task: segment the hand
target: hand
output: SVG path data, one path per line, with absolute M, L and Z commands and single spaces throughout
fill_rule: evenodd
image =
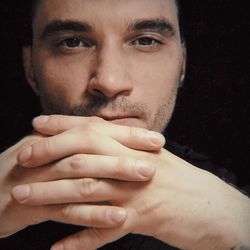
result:
M 97 180 L 93 179 L 89 180 L 92 186 L 91 197 L 91 201 L 101 200 L 103 187 L 110 192 L 108 199 L 113 204 L 126 208 L 128 215 L 127 220 L 121 228 L 115 230 L 101 229 L 90 229 L 79 233 L 64 240 L 65 249 L 81 249 L 81 245 L 86 249 L 93 249 L 118 238 L 130 232 L 151 235 L 171 244 L 182 248 L 199 249 L 225 249 L 237 243 L 246 241 L 249 230 L 244 219 L 249 219 L 249 201 L 246 197 L 211 174 L 196 168 L 178 158 L 166 151 L 162 150 L 156 153 L 133 150 L 124 151 L 124 154 L 130 154 L 145 159 L 153 165 L 157 165 L 157 169 L 155 177 L 150 181 L 145 183 L 135 182 L 128 183 L 111 180 Z M 80 191 L 76 184 L 72 189 L 67 189 L 70 193 L 68 197 L 74 197 L 75 201 L 82 199 L 82 195 L 73 195 Z M 28 163 L 29 166 L 35 165 L 43 159 L 41 151 L 39 157 L 33 154 Z M 40 194 L 40 200 L 31 196 L 26 200 L 27 204 L 43 202 L 44 198 Z M 57 198 L 52 202 L 61 202 L 67 198 L 62 196 Z M 44 147 L 39 144 L 33 147 L 32 153 L 39 152 L 34 149 Z M 100 177 L 100 173 L 91 173 L 93 178 Z M 238 219 L 235 215 L 235 213 L 243 214 Z M 37 187 L 32 185 L 32 194 Z M 60 153 L 58 157 L 63 157 L 64 153 Z M 67 121 L 65 127 L 69 129 Z M 236 201 L 236 204 L 232 204 L 232 200 Z M 226 206 L 229 210 L 224 212 Z M 53 135 L 53 130 L 49 132 Z M 226 217 L 226 222 L 222 219 Z M 46 125 L 43 132 L 45 133 Z M 86 245 L 91 247 L 86 248 Z M 199 234 L 197 237 L 197 230 Z
M 43 170 L 39 169 L 34 169 L 34 171 L 20 167 L 17 162 L 17 156 L 20 150 L 23 146 L 30 145 L 36 141 L 41 140 L 42 136 L 35 135 L 31 135 L 26 137 L 15 145 L 11 147 L 7 150 L 0 154 L 0 164 L 1 168 L 0 175 L 0 200 L 1 198 L 0 207 L 0 237 L 5 237 L 18 231 L 24 228 L 29 224 L 38 223 L 49 218 L 48 214 L 49 210 L 45 208 L 41 207 L 37 209 L 30 207 L 24 207 L 19 205 L 16 201 L 12 199 L 11 195 L 11 191 L 14 186 L 19 185 L 25 183 L 35 182 L 41 179 L 41 176 L 47 173 Z
M 0 155 L 0 164 L 1 168 L 0 177 L 0 238 L 8 236 L 30 225 L 37 224 L 48 220 L 52 220 L 66 223 L 75 224 L 87 225 L 99 227 L 111 228 L 119 226 L 126 218 L 126 210 L 115 207 L 102 206 L 102 209 L 96 206 L 83 206 L 75 204 L 65 205 L 60 204 L 53 206 L 23 206 L 12 197 L 11 192 L 13 187 L 18 185 L 37 182 L 46 182 L 54 180 L 54 178 L 60 177 L 60 172 L 55 170 L 52 166 L 42 167 L 31 169 L 26 169 L 20 166 L 17 162 L 17 156 L 22 148 L 27 146 L 42 139 L 42 136 L 32 135 L 25 138 L 15 145 Z M 82 212 L 85 216 L 79 216 Z
M 1 200 L 0 207 L 0 237 L 5 237 L 14 233 L 24 228 L 29 225 L 38 223 L 49 220 L 59 221 L 64 223 L 77 224 L 88 226 L 111 228 L 119 226 L 123 223 L 126 218 L 126 210 L 117 207 L 104 205 L 102 206 L 91 206 L 79 204 L 58 204 L 53 206 L 39 205 L 25 206 L 13 199 L 11 192 L 14 186 L 31 183 L 39 183 L 43 186 L 46 183 L 50 183 L 60 179 L 80 177 L 79 173 L 76 168 L 77 156 L 73 158 L 70 164 L 66 159 L 57 164 L 49 164 L 43 167 L 40 165 L 36 168 L 24 168 L 19 166 L 17 158 L 21 151 L 29 145 L 31 145 L 40 140 L 45 140 L 44 136 L 38 135 L 33 135 L 27 137 L 0 155 L 1 174 L 0 179 Z M 150 167 L 149 172 L 140 162 L 124 162 L 123 167 L 131 167 L 131 173 L 125 173 L 121 175 L 117 172 L 120 162 L 115 158 L 99 158 L 99 161 L 92 162 L 93 160 L 89 154 L 88 159 L 88 164 L 96 170 L 114 178 L 118 175 L 124 180 L 128 179 L 138 181 L 144 181 L 153 177 L 154 169 Z M 20 191 L 18 194 L 18 189 L 14 189 L 13 194 L 20 197 Z M 133 168 L 131 164 L 137 164 L 137 169 L 140 169 L 140 173 Z M 67 168 L 61 171 L 60 166 L 63 165 Z M 148 148 L 148 137 L 144 142 Z M 89 175 L 91 175 L 92 168 L 89 168 Z M 143 146 L 142 138 L 139 146 Z M 87 173 L 85 168 L 84 173 L 85 178 Z M 84 218 L 78 214 L 85 214 Z M 66 176 L 64 170 L 67 171 Z M 122 170 L 122 165 L 120 169 Z M 141 174 L 143 172 L 144 176 Z

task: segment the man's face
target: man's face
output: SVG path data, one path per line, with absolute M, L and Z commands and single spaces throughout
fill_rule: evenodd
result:
M 27 76 L 30 83 L 40 97 L 42 106 L 45 114 L 61 114 L 90 116 L 97 115 L 114 123 L 138 127 L 142 127 L 160 132 L 165 128 L 171 116 L 175 102 L 178 86 L 184 74 L 185 60 L 182 45 L 180 39 L 176 6 L 173 0 L 45 0 L 41 0 L 38 5 L 33 23 L 33 47 L 24 49 L 24 59 Z

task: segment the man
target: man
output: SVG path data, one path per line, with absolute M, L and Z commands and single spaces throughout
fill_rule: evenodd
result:
M 242 249 L 250 246 L 250 202 L 247 197 L 215 176 L 184 161 L 163 148 L 164 139 L 160 133 L 168 123 L 174 107 L 177 91 L 185 76 L 185 46 L 181 39 L 176 1 L 170 0 L 126 0 L 109 0 L 105 1 L 91 0 L 42 0 L 34 2 L 33 19 L 33 45 L 23 48 L 24 64 L 27 79 L 33 89 L 40 98 L 45 115 L 60 114 L 64 116 L 40 116 L 33 121 L 35 132 L 1 154 L 1 181 L 0 236 L 5 237 L 11 235 L 30 225 L 41 223 L 49 220 L 87 227 L 69 236 L 53 246 L 52 249 L 94 249 L 121 238 L 129 233 L 145 235 L 145 241 L 150 245 L 148 249 L 169 249 L 168 244 L 183 249 Z M 121 249 L 139 239 L 139 243 L 133 249 L 139 249 L 141 236 L 134 236 L 110 245 L 110 249 Z M 53 233 L 47 229 L 47 235 Z

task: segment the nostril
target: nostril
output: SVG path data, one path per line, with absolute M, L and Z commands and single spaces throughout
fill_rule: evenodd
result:
M 102 91 L 96 88 L 93 89 L 93 94 L 97 95 L 98 96 L 103 96 L 104 95 Z
M 88 90 L 89 93 L 94 96 L 100 97 L 105 96 L 104 92 L 100 89 L 102 88 L 98 88 L 97 86 L 93 85 L 89 85 Z
M 93 95 L 98 96 L 104 96 L 108 98 L 112 98 L 118 95 L 124 95 L 129 96 L 132 91 L 133 88 L 131 82 L 129 78 L 125 72 L 120 69 L 116 71 L 114 67 L 112 71 L 107 67 L 106 68 L 102 67 L 95 71 L 95 75 L 93 75 L 88 84 L 88 92 Z

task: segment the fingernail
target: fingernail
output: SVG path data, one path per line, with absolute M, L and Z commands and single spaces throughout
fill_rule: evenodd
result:
M 46 123 L 48 121 L 49 117 L 50 116 L 42 115 L 40 116 L 39 116 L 33 119 L 32 124 L 34 125 L 38 123 Z
M 156 145 L 157 146 L 163 146 L 165 142 L 165 138 L 159 133 L 152 131 L 147 131 L 146 137 L 150 139 L 152 143 Z
M 155 170 L 153 166 L 147 161 L 141 160 L 137 160 L 136 162 L 136 166 L 138 170 L 139 174 L 146 178 L 154 176 L 153 175 Z
M 109 218 L 114 222 L 117 224 L 118 223 L 122 223 L 126 218 L 127 214 L 125 209 L 119 209 L 114 211 L 114 209 L 110 209 L 108 212 L 109 214 Z
M 31 158 L 32 150 L 31 146 L 28 146 L 20 150 L 18 157 L 18 161 L 23 164 L 25 163 Z
M 50 250 L 64 250 L 64 245 L 61 243 L 56 243 L 56 244 L 52 246 Z
M 29 196 L 30 194 L 30 189 L 29 185 L 20 185 L 22 186 L 17 186 L 12 189 L 12 194 L 15 199 L 20 203 L 24 202 Z

